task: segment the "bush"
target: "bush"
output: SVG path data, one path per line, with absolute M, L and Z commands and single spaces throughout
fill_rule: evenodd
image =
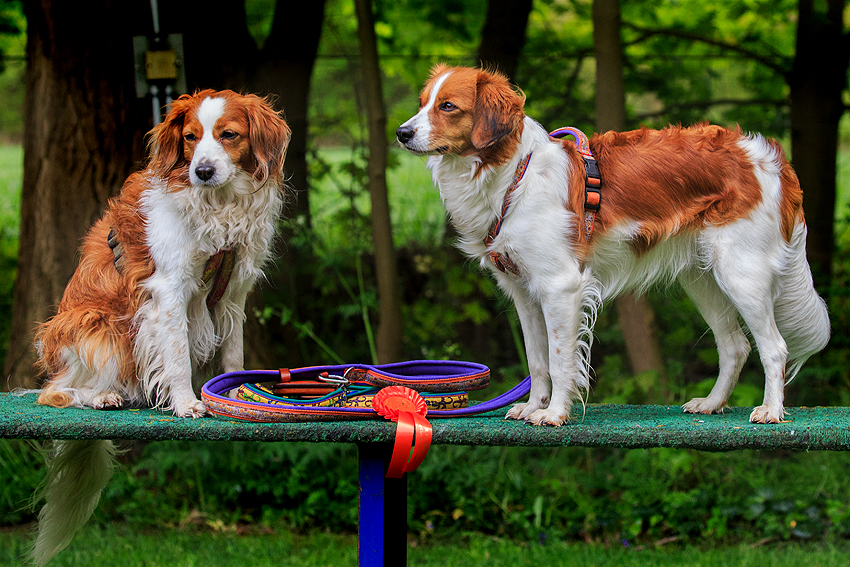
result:
M 659 448 L 646 450 L 434 446 L 418 471 L 408 477 L 409 530 L 421 540 L 477 532 L 541 543 L 550 540 L 647 543 L 662 540 L 708 544 L 769 539 L 788 540 L 831 540 L 850 536 L 850 487 L 845 483 L 850 454 L 837 452 L 803 453 L 745 451 L 714 453 Z M 356 447 L 338 444 L 215 442 L 162 442 L 147 444 L 122 464 L 104 494 L 93 521 L 104 523 L 122 521 L 140 527 L 198 524 L 218 528 L 246 524 L 290 531 L 330 530 L 336 533 L 356 532 L 358 493 Z M 4 526 L 32 520 L 32 513 L 21 509 L 41 476 L 38 457 L 24 441 L 0 442 L 4 479 L 0 513 Z

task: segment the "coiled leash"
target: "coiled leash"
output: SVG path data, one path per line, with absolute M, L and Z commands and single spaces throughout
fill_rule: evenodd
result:
M 209 411 L 220 416 L 256 422 L 298 422 L 375 419 L 386 418 L 398 424 L 387 478 L 397 478 L 416 469 L 425 457 L 432 441 L 431 425 L 425 417 L 448 418 L 475 415 L 499 409 L 517 401 L 530 392 L 530 376 L 526 378 L 511 390 L 486 402 L 469 405 L 466 390 L 484 389 L 489 383 L 490 369 L 484 365 L 469 362 L 420 360 L 381 365 L 333 365 L 277 370 L 254 370 L 226 373 L 213 378 L 203 386 L 201 396 Z

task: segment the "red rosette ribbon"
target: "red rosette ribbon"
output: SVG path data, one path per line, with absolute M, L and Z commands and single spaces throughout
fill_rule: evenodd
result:
M 427 407 L 421 396 L 415 391 L 402 386 L 390 386 L 379 391 L 372 400 L 372 406 L 379 415 L 397 423 L 397 427 L 393 450 L 386 476 L 388 478 L 401 478 L 404 473 L 415 471 L 424 459 L 430 447 L 432 436 L 431 424 L 424 418 L 427 414 Z

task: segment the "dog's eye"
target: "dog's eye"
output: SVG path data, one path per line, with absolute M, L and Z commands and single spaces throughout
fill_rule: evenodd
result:
M 184 139 L 189 142 L 197 140 L 195 135 L 191 133 L 188 133 L 184 135 Z
M 439 105 L 439 109 L 445 111 L 450 111 L 457 110 L 458 107 L 450 101 L 445 101 L 447 102 L 442 103 Z
M 221 133 L 220 138 L 222 139 L 226 139 L 228 140 L 236 138 L 239 135 L 235 132 L 227 130 L 226 130 Z

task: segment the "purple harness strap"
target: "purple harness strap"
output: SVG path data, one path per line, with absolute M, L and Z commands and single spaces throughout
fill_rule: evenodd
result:
M 208 381 L 202 388 L 202 398 L 212 412 L 223 416 L 256 421 L 324 421 L 380 418 L 372 408 L 307 406 L 303 405 L 277 405 L 227 398 L 228 392 L 246 383 L 261 382 L 277 382 L 280 378 L 280 371 L 262 370 L 249 370 L 222 374 Z M 309 367 L 289 370 L 293 379 L 308 380 L 325 373 L 332 375 L 342 375 L 354 369 L 366 374 L 366 380 L 380 386 L 389 385 L 401 385 L 417 390 L 429 390 L 429 384 L 444 384 L 452 381 L 474 388 L 489 377 L 489 369 L 484 365 L 468 362 L 423 360 L 382 365 L 336 365 Z M 530 376 L 509 391 L 488 401 L 463 408 L 444 410 L 428 410 L 428 417 L 445 418 L 475 415 L 499 409 L 524 397 L 530 391 Z

